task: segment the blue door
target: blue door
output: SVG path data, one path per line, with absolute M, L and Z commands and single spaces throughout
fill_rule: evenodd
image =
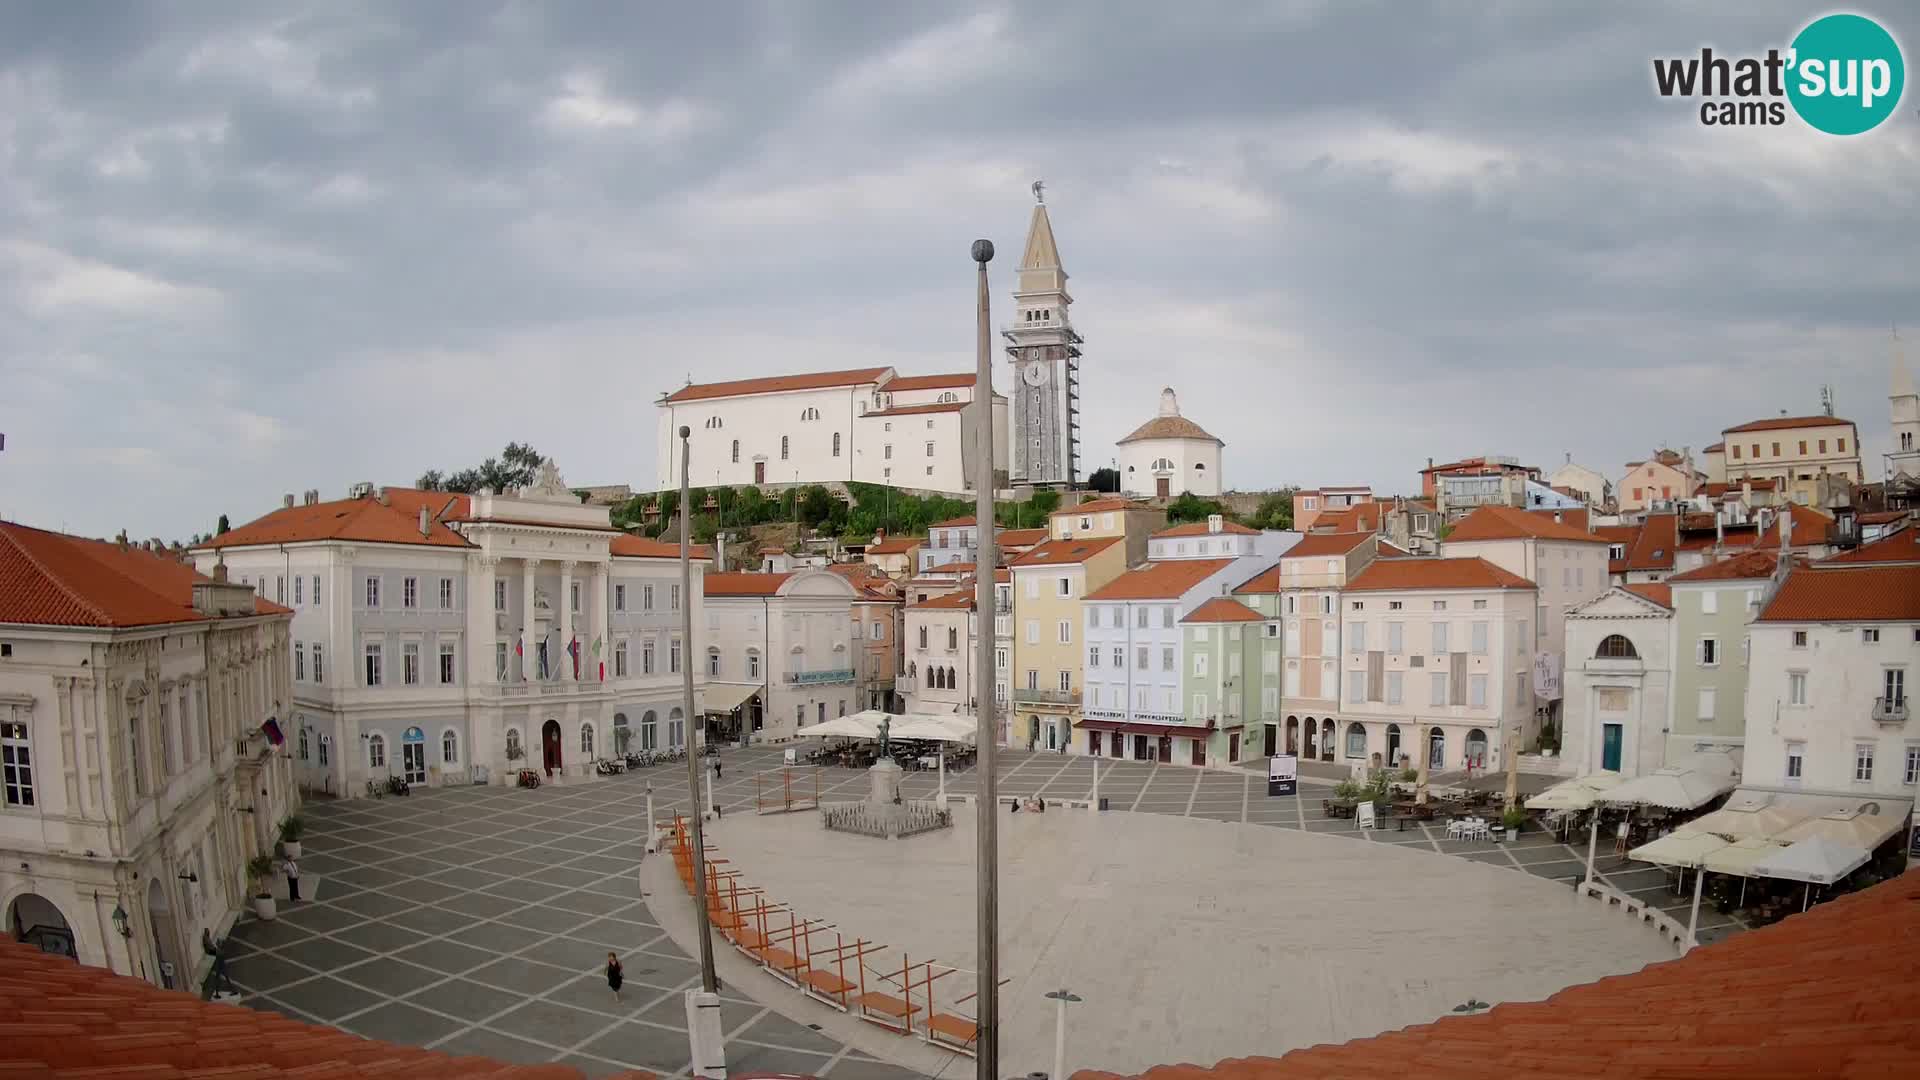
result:
M 1622 724 L 1604 724 L 1603 732 L 1602 769 L 1619 772 L 1621 765 L 1621 754 L 1623 734 Z

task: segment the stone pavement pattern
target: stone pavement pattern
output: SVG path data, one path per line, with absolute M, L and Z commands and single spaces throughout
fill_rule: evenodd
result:
M 685 763 L 529 790 L 501 786 L 419 789 L 411 796 L 309 803 L 303 886 L 315 898 L 264 924 L 245 916 L 231 934 L 230 967 L 249 1004 L 380 1038 L 522 1062 L 567 1061 L 596 1076 L 636 1066 L 672 1075 L 685 1069 L 687 1046 L 679 991 L 697 982 L 697 964 L 665 937 L 637 892 L 648 784 L 655 789 L 658 816 L 687 808 Z M 1443 826 L 1365 834 L 1319 811 L 1319 786 L 1302 784 L 1303 798 L 1267 798 L 1262 774 L 1002 750 L 1001 794 L 1087 799 L 1098 760 L 1101 792 L 1113 808 L 1301 830 L 1452 854 L 1544 878 L 1578 878 L 1585 852 L 1528 833 L 1517 847 L 1445 839 Z M 906 1074 L 742 997 L 725 994 L 732 1066 L 883 1080 Z M 755 774 L 780 768 L 781 747 L 728 750 L 716 797 L 727 814 L 752 813 Z M 1597 865 L 1610 885 L 1684 915 L 1688 897 L 1673 897 L 1662 873 L 1604 857 Z M 830 767 L 819 771 L 822 798 L 831 801 L 864 797 L 865 773 Z M 628 975 L 624 1002 L 614 1003 L 599 972 L 609 949 L 622 953 Z M 930 798 L 937 778 L 929 771 L 906 777 L 907 797 Z M 1703 941 L 1739 927 L 1703 908 Z M 972 792 L 971 770 L 948 775 L 949 792 Z

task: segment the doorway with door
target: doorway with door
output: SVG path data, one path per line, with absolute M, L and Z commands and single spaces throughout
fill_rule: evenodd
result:
M 1398 724 L 1389 724 L 1386 731 L 1386 761 L 1389 768 L 1396 769 L 1401 768 L 1401 732 Z
M 562 769 L 561 728 L 555 719 L 549 719 L 542 726 L 542 743 L 543 765 L 546 774 L 549 778 Z
M 1430 771 L 1440 771 L 1444 769 L 1445 761 L 1445 746 L 1446 738 L 1443 730 L 1437 727 L 1432 727 L 1429 732 L 1428 765 Z
M 1278 732 L 1277 725 L 1269 723 L 1264 725 L 1263 750 L 1263 756 L 1270 757 L 1275 756 L 1276 752 Z
M 1156 496 L 1160 498 L 1165 499 L 1170 497 L 1170 478 L 1165 476 L 1156 477 Z
M 764 485 L 766 482 L 766 462 L 757 460 L 753 464 L 753 482 L 757 485 Z
M 403 734 L 402 750 L 403 764 L 403 777 L 408 784 L 424 784 L 427 779 L 424 733 L 420 727 L 408 727 Z
M 1621 769 L 1623 738 L 1623 725 L 1610 723 L 1603 725 L 1603 739 L 1601 759 L 1602 770 L 1617 772 Z

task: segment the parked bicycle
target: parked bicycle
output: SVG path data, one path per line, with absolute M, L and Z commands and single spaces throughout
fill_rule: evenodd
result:
M 540 776 L 534 769 L 524 768 L 518 771 L 517 786 L 525 788 L 538 788 L 541 784 Z
M 388 777 L 386 784 L 386 790 L 390 793 L 405 796 L 410 794 L 410 785 L 402 776 Z
M 366 783 L 366 792 L 368 796 L 377 799 L 383 798 L 386 790 L 376 781 L 369 779 Z

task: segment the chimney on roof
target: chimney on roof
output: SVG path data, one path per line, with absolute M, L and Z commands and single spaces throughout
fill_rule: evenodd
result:
M 125 552 L 128 548 L 128 536 L 125 530 L 123 529 L 118 533 L 115 541 L 121 551 Z
M 430 528 L 430 517 L 428 508 L 423 504 L 419 509 L 419 529 L 422 537 L 427 537 L 431 535 Z
M 319 499 L 319 493 L 317 489 L 309 489 L 304 492 L 304 501 L 305 505 L 310 506 L 316 505 Z
M 1213 514 L 1207 516 L 1207 530 L 1209 534 L 1217 534 L 1223 531 L 1224 523 L 1224 516 L 1219 514 Z
M 293 493 L 285 493 L 283 496 L 283 508 L 291 508 L 295 505 Z
M 384 506 L 391 506 L 391 500 L 387 486 L 381 486 L 378 490 L 378 502 Z
M 1792 517 L 1789 506 L 1784 506 L 1778 516 L 1778 521 L 1780 544 L 1782 549 L 1788 548 L 1790 544 Z

